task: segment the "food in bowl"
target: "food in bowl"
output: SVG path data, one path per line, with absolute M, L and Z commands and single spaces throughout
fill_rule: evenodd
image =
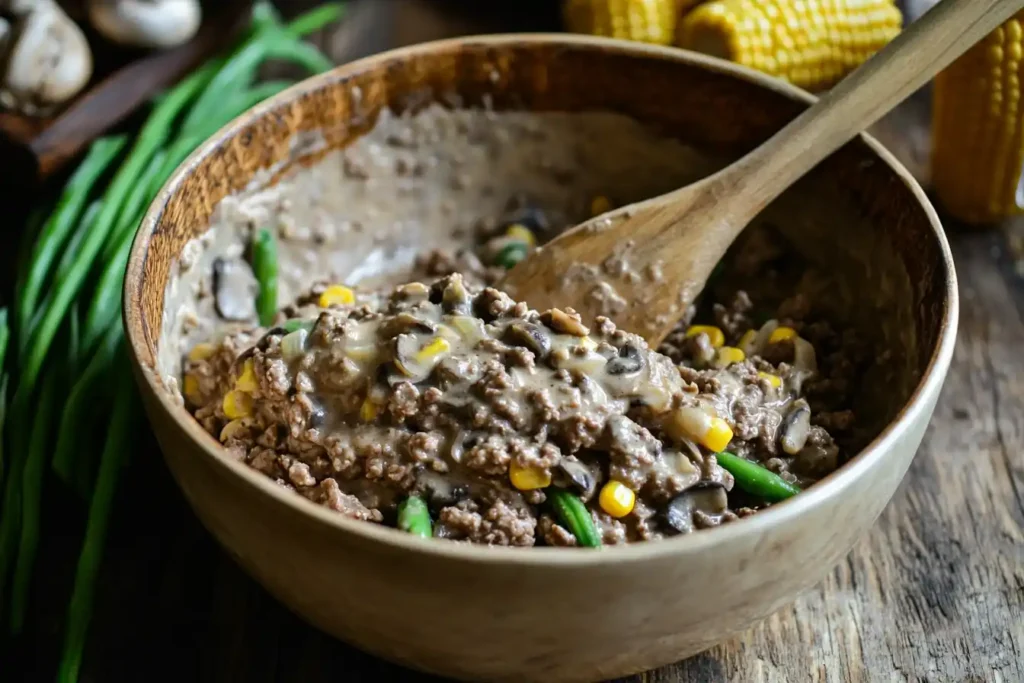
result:
M 784 499 L 836 469 L 860 438 L 848 391 L 872 351 L 853 331 L 841 332 L 814 304 L 822 294 L 765 223 L 748 231 L 700 301 L 658 351 L 603 318 L 587 325 L 571 310 L 533 311 L 494 288 L 504 271 L 557 231 L 603 210 L 684 184 L 698 165 L 691 150 L 618 114 L 567 114 L 449 110 L 433 105 L 415 114 L 383 115 L 372 130 L 347 148 L 327 154 L 317 165 L 258 180 L 251 189 L 221 202 L 210 230 L 187 247 L 168 286 L 160 360 L 168 386 L 181 386 L 182 399 L 202 425 L 238 459 L 305 497 L 355 519 L 392 525 L 419 535 L 488 544 L 586 546 L 653 540 L 727 523 Z M 756 283 L 753 298 L 738 285 Z M 657 287 L 658 273 L 645 273 Z

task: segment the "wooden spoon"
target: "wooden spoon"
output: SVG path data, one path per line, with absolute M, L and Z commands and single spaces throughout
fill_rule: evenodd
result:
M 703 287 L 711 271 L 746 225 L 768 204 L 821 161 L 897 105 L 974 44 L 1024 7 L 1024 0 L 943 0 L 888 45 L 766 142 L 726 168 L 702 180 L 666 194 L 607 213 L 567 231 L 526 258 L 508 273 L 499 287 L 537 309 L 573 307 L 587 321 L 604 314 L 622 328 L 641 335 L 655 348 L 665 338 Z

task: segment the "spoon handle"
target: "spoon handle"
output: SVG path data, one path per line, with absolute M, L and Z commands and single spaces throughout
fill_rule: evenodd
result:
M 880 118 L 922 86 L 955 59 L 1024 7 L 1024 0 L 942 0 L 885 47 L 757 149 L 708 179 L 713 195 L 743 198 L 732 202 L 730 221 L 737 234 L 764 207 L 825 158 Z

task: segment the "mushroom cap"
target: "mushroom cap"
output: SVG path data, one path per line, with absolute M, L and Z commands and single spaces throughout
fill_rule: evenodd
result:
M 85 86 L 92 74 L 93 63 L 91 50 L 82 31 L 58 6 L 51 4 L 27 15 L 12 34 L 13 44 L 8 53 L 3 75 L 2 88 L 21 106 L 45 108 L 63 103 L 75 95 Z
M 88 11 L 90 20 L 96 29 L 108 39 L 122 44 L 150 48 L 168 48 L 182 44 L 193 37 L 201 24 L 202 12 L 198 0 L 88 0 Z

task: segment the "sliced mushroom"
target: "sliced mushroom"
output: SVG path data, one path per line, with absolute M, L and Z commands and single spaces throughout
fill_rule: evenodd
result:
M 177 46 L 191 39 L 196 33 L 201 23 L 202 13 L 199 0 L 89 0 L 88 5 L 89 18 L 96 29 L 107 38 L 121 44 L 149 48 L 167 48 Z
M 585 502 L 590 500 L 596 491 L 598 479 L 594 469 L 579 460 L 574 456 L 562 457 L 557 467 L 559 471 L 579 492 L 581 497 Z
M 798 399 L 794 404 L 783 420 L 779 434 L 779 442 L 783 451 L 790 455 L 795 455 L 803 449 L 808 437 L 811 425 L 810 421 L 811 411 L 805 399 Z
M 8 49 L 0 51 L 3 60 L 0 64 L 0 104 L 31 115 L 45 114 L 65 103 L 80 92 L 92 75 L 93 57 L 87 41 L 79 26 L 52 0 L 19 1 L 0 4 L 0 9 L 7 9 L 17 19 L 12 27 L 8 27 L 6 38 L 0 41 L 9 44 Z
M 555 331 L 563 334 L 567 334 L 579 337 L 583 337 L 589 334 L 589 329 L 581 323 L 578 315 L 573 316 L 566 312 L 556 308 L 544 312 L 541 316 L 541 321 L 546 325 Z
M 627 375 L 634 374 L 641 371 L 644 366 L 644 360 L 640 351 L 634 344 L 628 343 L 620 348 L 617 356 L 608 361 L 606 368 L 607 374 L 616 375 Z
M 403 334 L 417 332 L 432 333 L 436 331 L 436 325 L 431 322 L 420 318 L 408 312 L 402 312 L 386 320 L 380 325 L 379 332 L 380 336 L 385 339 L 393 338 Z
M 213 283 L 217 312 L 223 319 L 231 321 L 246 321 L 254 318 L 256 314 L 255 303 L 259 289 L 259 285 L 249 265 L 242 260 L 217 258 L 213 263 Z
M 545 357 L 551 349 L 551 341 L 546 331 L 537 324 L 526 322 L 514 322 L 507 327 L 505 335 L 509 343 L 527 348 L 535 354 L 539 359 Z
M 421 488 L 432 508 L 439 508 L 456 504 L 470 494 L 467 485 L 457 483 L 449 477 L 430 470 L 424 469 L 417 474 L 417 486 Z
M 702 482 L 675 497 L 666 507 L 663 513 L 664 520 L 669 527 L 679 533 L 690 533 L 695 530 L 694 513 L 699 511 L 712 518 L 718 518 L 727 510 L 728 502 L 726 491 L 721 485 L 710 482 Z
M 393 352 L 394 364 L 407 381 L 418 382 L 427 378 L 446 354 L 448 347 L 443 339 L 439 338 L 428 339 L 424 344 L 422 339 L 410 334 L 402 334 L 395 338 Z

